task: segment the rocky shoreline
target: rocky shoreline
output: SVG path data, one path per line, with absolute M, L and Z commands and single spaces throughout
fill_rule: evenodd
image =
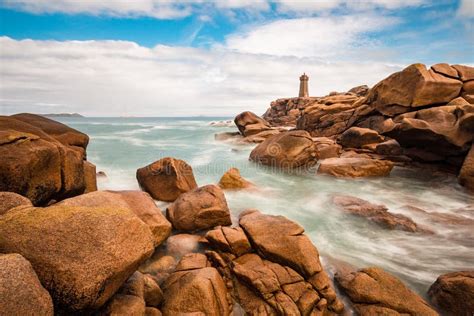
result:
M 240 176 L 239 169 L 231 168 L 217 184 L 198 185 L 191 166 L 184 161 L 170 157 L 161 159 L 137 170 L 136 177 L 142 191 L 97 191 L 96 168 L 87 158 L 88 136 L 61 123 L 31 113 L 0 117 L 0 307 L 0 315 L 245 315 L 451 315 L 471 315 L 474 311 L 474 271 L 456 271 L 440 276 L 433 284 L 427 294 L 429 302 L 414 292 L 394 276 L 378 267 L 357 268 L 346 265 L 338 266 L 334 276 L 321 262 L 318 249 L 306 235 L 302 226 L 282 216 L 267 215 L 257 209 L 248 209 L 233 219 L 225 195 L 226 190 L 255 190 L 257 186 Z M 472 143 L 474 134 L 474 69 L 466 66 L 439 64 L 427 69 L 424 65 L 416 64 L 383 80 L 372 88 L 361 86 L 344 93 L 333 93 L 325 97 L 292 98 L 275 100 L 262 118 L 250 112 L 242 112 L 234 119 L 239 132 L 215 135 L 217 140 L 257 144 L 250 154 L 249 160 L 287 172 L 302 171 L 343 178 L 387 176 L 395 166 L 423 167 L 458 174 L 459 183 L 467 190 L 474 190 L 474 151 Z M 411 234 L 435 234 L 410 218 L 393 212 L 384 205 L 377 205 L 353 196 L 332 196 L 332 203 L 351 216 L 358 216 L 384 228 L 404 231 Z M 469 218 L 436 214 L 431 218 L 437 222 L 473 225 Z M 154 200 L 167 201 L 166 210 L 159 209 Z

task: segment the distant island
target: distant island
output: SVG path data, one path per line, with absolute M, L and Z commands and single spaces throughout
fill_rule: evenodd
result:
M 51 113 L 49 114 L 38 114 L 45 117 L 85 117 L 77 113 Z

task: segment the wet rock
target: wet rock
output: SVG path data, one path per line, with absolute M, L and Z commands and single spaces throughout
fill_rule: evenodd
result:
M 430 233 L 430 231 L 418 226 L 413 220 L 408 217 L 401 214 L 394 214 L 388 211 L 388 209 L 383 205 L 374 204 L 364 200 L 355 197 L 344 195 L 335 195 L 332 200 L 334 204 L 344 211 L 354 215 L 366 218 L 384 228 L 402 230 L 410 232 L 415 232 Z
M 214 135 L 214 139 L 218 141 L 225 141 L 233 139 L 241 139 L 242 137 L 240 133 L 238 132 L 221 132 L 223 133 L 218 133 Z
M 159 245 L 170 235 L 171 229 L 171 223 L 167 220 L 148 193 L 140 191 L 96 191 L 61 201 L 58 205 L 71 206 L 104 207 L 110 208 L 113 207 L 124 209 L 128 209 L 136 215 L 146 224 L 147 224 L 153 235 L 155 246 Z
M 32 206 L 32 204 L 30 200 L 25 197 L 20 195 L 13 192 L 0 192 L 0 216 L 4 214 L 11 209 L 12 209 L 18 206 Z
M 164 299 L 161 310 L 164 316 L 191 313 L 213 316 L 228 315 L 230 311 L 226 286 L 222 278 L 216 269 L 212 267 L 206 267 L 204 268 L 173 272 L 165 282 L 163 287 Z
M 253 186 L 253 184 L 245 179 L 240 175 L 240 173 L 239 169 L 235 168 L 230 168 L 229 170 L 225 172 L 223 176 L 221 178 L 218 185 L 223 189 L 226 190 L 239 189 L 243 189 L 248 188 Z
M 460 184 L 472 191 L 474 191 L 474 145 L 471 145 L 471 148 L 469 152 L 465 158 L 461 169 L 459 175 L 458 179 Z
M 167 211 L 167 216 L 175 229 L 185 231 L 192 231 L 206 229 L 221 225 L 231 225 L 230 213 L 223 191 L 218 186 L 212 185 L 207 185 L 183 194 L 173 203 L 168 206 Z
M 342 146 L 350 148 L 361 148 L 365 145 L 369 144 L 380 143 L 383 141 L 383 137 L 379 135 L 376 131 L 366 128 L 355 127 L 351 127 L 341 134 L 339 142 Z
M 266 165 L 283 169 L 291 169 L 300 167 L 309 166 L 315 163 L 316 152 L 316 148 L 309 134 L 305 131 L 289 131 L 281 133 L 266 140 L 255 148 L 250 154 L 250 160 Z
M 199 243 L 202 237 L 200 235 L 184 234 L 178 234 L 171 236 L 167 239 L 166 244 L 167 248 L 166 249 L 166 253 L 176 257 L 180 257 L 189 253 L 197 251 L 200 247 Z
M 464 315 L 468 316 L 474 314 L 474 271 L 463 271 L 459 272 L 455 272 L 449 273 L 439 276 L 434 284 L 429 288 L 428 295 L 432 303 L 443 311 L 447 315 Z
M 388 176 L 394 166 L 393 162 L 385 160 L 373 159 L 356 157 L 344 158 L 331 158 L 322 160 L 318 169 L 318 173 L 331 175 L 337 177 L 361 177 L 384 176 Z
M 369 102 L 376 110 L 385 115 L 390 116 L 415 110 L 418 107 L 447 103 L 459 95 L 462 87 L 462 81 L 447 77 L 432 70 L 427 70 L 425 65 L 421 64 L 412 64 L 403 70 L 391 75 L 374 86 L 370 91 L 367 97 Z
M 241 113 L 235 117 L 234 121 L 240 132 L 244 136 L 249 136 L 257 134 L 263 131 L 271 129 L 270 124 L 260 117 L 250 111 L 246 111 Z
M 93 191 L 97 191 L 97 185 L 96 166 L 88 161 L 84 161 L 84 175 L 85 189 L 84 193 L 93 192 Z
M 0 314 L 5 315 L 53 315 L 53 305 L 52 300 L 48 292 L 44 289 L 30 263 L 22 256 L 18 254 L 10 253 L 12 254 L 0 254 L 0 305 L 1 307 Z
M 147 192 L 155 199 L 169 202 L 173 202 L 175 200 L 183 193 L 197 188 L 197 186 L 192 169 L 185 161 L 173 158 L 167 157 L 155 162 L 147 166 L 137 170 L 137 179 L 140 186 L 143 190 Z
M 0 235 L 9 237 L 0 239 L 0 252 L 13 252 L 21 254 L 30 261 L 44 287 L 48 290 L 57 306 L 72 310 L 97 309 L 107 301 L 123 283 L 154 250 L 153 237 L 147 225 L 128 209 L 97 207 L 73 207 L 61 205 L 56 205 L 45 208 L 23 207 L 11 210 L 0 218 Z
M 348 273 L 336 273 L 335 279 L 338 284 L 349 297 L 353 304 L 355 310 L 361 315 L 397 315 L 401 314 L 418 315 L 438 315 L 423 299 L 408 288 L 397 278 L 381 269 L 376 267 L 372 267 Z

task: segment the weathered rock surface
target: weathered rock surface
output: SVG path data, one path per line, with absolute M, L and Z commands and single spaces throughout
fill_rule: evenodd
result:
M 399 280 L 395 277 L 381 269 L 376 267 L 371 267 L 359 270 L 360 271 L 336 273 L 335 278 L 337 283 L 349 297 L 353 304 L 355 310 L 361 315 L 438 315 L 422 298 L 409 289 Z
M 266 165 L 283 169 L 290 169 L 313 165 L 316 161 L 316 147 L 310 135 L 305 131 L 296 130 L 281 133 L 266 140 L 255 148 L 250 154 L 250 160 Z
M 20 254 L 0 254 L 0 315 L 38 315 L 45 316 L 54 314 L 52 300 L 48 292 L 44 289 L 30 263 Z
M 0 191 L 8 191 L 20 194 L 28 198 L 36 205 L 44 204 L 52 199 L 57 199 L 82 193 L 85 188 L 83 162 L 81 154 L 63 145 L 36 127 L 9 117 L 0 117 L 0 155 L 2 159 L 0 166 Z
M 471 145 L 471 148 L 469 152 L 465 158 L 458 178 L 460 184 L 472 191 L 474 191 L 474 145 Z
M 318 173 L 331 175 L 337 177 L 361 177 L 384 176 L 388 176 L 393 168 L 393 162 L 385 160 L 355 157 L 345 158 L 332 158 L 321 160 L 320 165 L 318 169 Z
M 9 210 L 18 206 L 32 206 L 32 205 L 31 201 L 23 196 L 20 195 L 12 192 L 0 192 L 0 216 L 7 212 Z
M 296 98 L 284 98 L 275 100 L 271 102 L 270 106 L 267 110 L 263 116 L 263 118 L 267 121 L 273 126 L 295 126 L 298 119 L 300 115 L 302 110 L 312 103 L 316 102 L 317 98 L 305 97 L 300 97 Z
M 415 110 L 418 107 L 433 105 L 445 104 L 460 95 L 462 85 L 462 81 L 448 77 L 431 70 L 427 70 L 425 65 L 421 64 L 413 64 L 401 71 L 393 74 L 380 82 L 371 89 L 368 95 L 368 101 L 376 110 L 385 115 L 390 116 Z
M 168 206 L 167 211 L 167 216 L 175 229 L 185 231 L 192 231 L 206 229 L 221 225 L 231 225 L 230 212 L 222 189 L 215 185 L 207 185 L 189 192 L 181 194 L 176 201 Z
M 89 141 L 89 137 L 85 134 L 74 129 L 66 125 L 51 119 L 44 117 L 44 116 L 27 113 L 22 113 L 10 116 L 15 119 L 26 123 L 36 127 L 40 129 L 58 141 L 63 145 L 71 147 L 82 154 L 85 160 L 86 155 L 85 155 L 87 146 Z
M 384 134 L 397 140 L 403 148 L 414 148 L 438 155 L 445 159 L 450 156 L 465 155 L 474 136 L 474 105 L 464 105 L 462 106 L 441 106 L 408 113 L 398 116 L 394 120 L 395 124 L 393 128 Z
M 447 315 L 462 315 L 468 316 L 474 314 L 474 271 L 462 271 L 456 272 L 449 273 L 439 276 L 433 285 L 429 288 L 428 295 L 432 303 L 443 311 Z
M 347 92 L 355 94 L 358 96 L 365 96 L 367 95 L 369 91 L 369 87 L 366 85 L 363 85 L 359 86 L 352 88 Z
M 206 251 L 208 258 L 221 274 L 231 290 L 233 298 L 238 302 L 245 312 L 254 315 L 321 315 L 327 313 L 341 313 L 344 308 L 342 302 L 338 299 L 326 273 L 322 269 L 317 250 L 304 233 L 304 228 L 282 216 L 275 216 L 265 215 L 256 210 L 248 210 L 241 214 L 240 227 L 219 227 L 210 231 L 206 235 L 210 245 L 216 251 Z
M 167 157 L 155 162 L 147 166 L 137 170 L 137 179 L 139 184 L 142 189 L 150 194 L 154 199 L 171 202 L 175 200 L 183 193 L 197 188 L 197 186 L 192 169 L 185 161 L 173 158 Z
M 249 136 L 257 134 L 263 131 L 271 129 L 269 123 L 263 119 L 252 112 L 247 111 L 242 113 L 241 113 L 235 117 L 234 121 L 240 132 L 244 136 Z
M 399 155 L 403 154 L 403 150 L 400 145 L 396 140 L 392 139 L 376 144 L 375 151 L 377 154 L 390 156 L 391 155 Z
M 253 184 L 241 176 L 240 173 L 239 169 L 235 168 L 230 168 L 229 170 L 224 173 L 224 174 L 221 178 L 218 185 L 223 189 L 226 190 L 245 189 L 253 186 Z
M 189 262 L 186 264 L 182 264 L 182 270 L 172 273 L 163 285 L 164 297 L 162 308 L 162 312 L 164 316 L 170 316 L 187 314 L 216 316 L 229 315 L 230 311 L 227 291 L 226 286 L 219 272 L 213 267 L 196 267 L 196 265 L 190 265 L 194 268 L 188 269 L 185 268 L 191 264 Z M 190 260 L 186 257 L 181 260 Z M 199 256 L 195 257 L 199 260 Z
M 316 147 L 317 156 L 316 154 L 316 156 L 318 160 L 323 159 L 339 157 L 342 151 L 342 146 L 336 143 L 336 141 L 330 138 L 326 137 L 314 137 L 313 140 Z
M 351 127 L 341 134 L 339 142 L 342 146 L 350 148 L 361 148 L 365 145 L 369 144 L 380 143 L 383 141 L 383 137 L 379 135 L 376 131 L 366 128 L 355 127 Z
M 18 207 L 8 212 L 0 218 L 0 236 L 8 236 L 8 238 L 0 238 L 0 252 L 14 252 L 20 254 L 30 261 L 44 287 L 48 290 L 57 306 L 72 310 L 81 310 L 96 309 L 103 305 L 138 267 L 142 262 L 152 254 L 154 248 L 153 237 L 148 227 L 131 211 L 114 207 L 73 207 L 61 205 L 44 208 Z
M 410 232 L 421 232 L 425 233 L 430 232 L 425 229 L 420 227 L 411 219 L 401 214 L 396 214 L 389 212 L 387 207 L 383 205 L 374 204 L 359 198 L 345 195 L 335 195 L 332 200 L 334 204 L 344 211 L 354 215 L 363 217 L 385 228 L 390 229 L 404 230 Z
M 93 191 L 97 191 L 97 183 L 96 166 L 88 161 L 84 161 L 84 175 L 85 189 L 84 193 L 93 192 Z
M 303 110 L 301 115 L 297 122 L 297 128 L 308 131 L 313 137 L 328 137 L 340 134 L 353 125 L 359 117 L 366 114 L 372 110 L 363 104 L 365 98 L 356 96 L 352 94 L 342 94 L 327 96 L 308 106 Z
M 147 224 L 153 235 L 155 246 L 157 246 L 163 242 L 171 234 L 171 223 L 167 220 L 148 193 L 140 191 L 97 191 L 64 200 L 58 203 L 58 205 L 71 206 L 98 207 L 128 209 L 136 215 L 146 224 Z

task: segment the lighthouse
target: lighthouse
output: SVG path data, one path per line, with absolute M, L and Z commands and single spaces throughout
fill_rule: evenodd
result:
M 300 77 L 300 84 L 299 93 L 299 97 L 309 97 L 308 88 L 308 82 L 309 78 L 305 73 L 301 76 Z

